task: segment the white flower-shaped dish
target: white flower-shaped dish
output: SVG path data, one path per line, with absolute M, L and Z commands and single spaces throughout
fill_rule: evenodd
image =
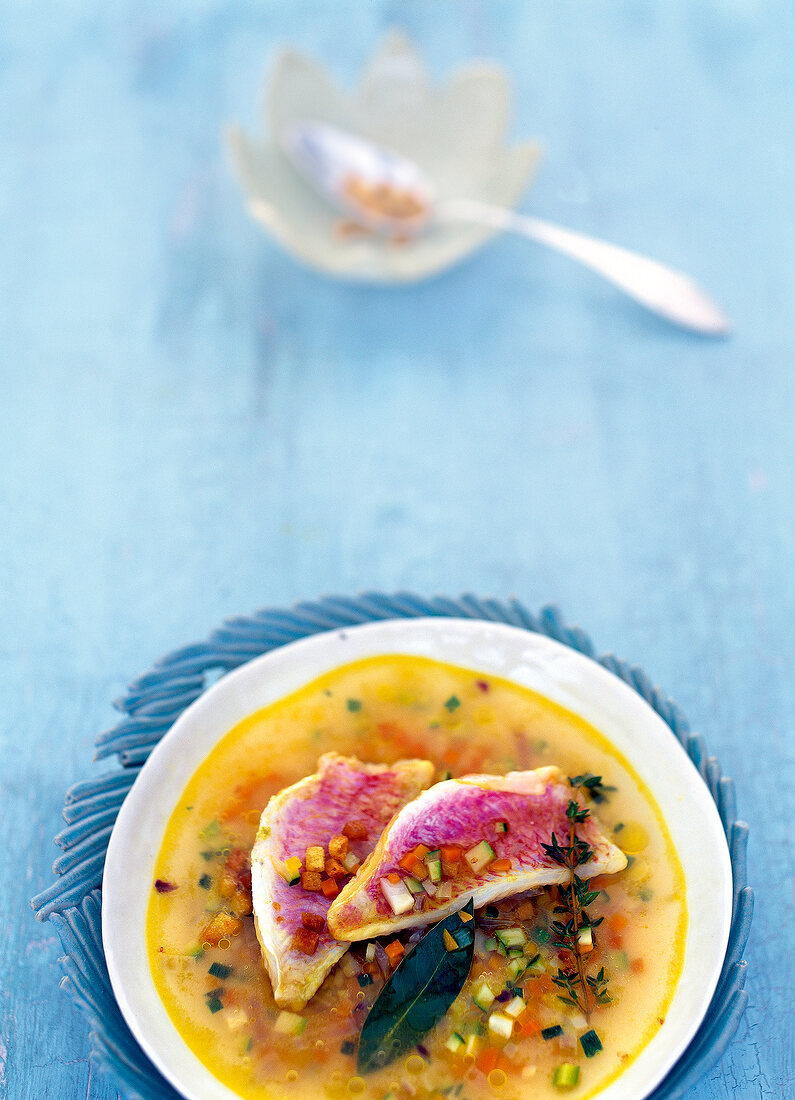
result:
M 455 74 L 445 86 L 433 86 L 418 52 L 404 35 L 394 32 L 387 36 L 368 64 L 356 89 L 343 92 L 320 65 L 292 49 L 279 54 L 265 101 L 265 136 L 252 140 L 235 125 L 228 130 L 229 147 L 253 218 L 291 253 L 315 269 L 340 277 L 364 282 L 393 283 L 424 279 L 458 262 L 494 236 L 492 229 L 463 224 L 433 227 L 409 242 L 395 243 L 370 235 L 340 232 L 340 215 L 329 207 L 299 175 L 279 147 L 278 135 L 289 122 L 314 119 L 356 132 L 414 159 L 432 180 L 440 200 L 453 197 L 476 199 L 512 208 L 523 195 L 540 157 L 539 145 L 527 141 L 509 145 L 506 136 L 510 106 L 510 85 L 502 69 L 492 65 L 471 65 Z
M 103 885 L 102 931 L 109 974 L 119 1006 L 138 1042 L 162 1073 L 188 1100 L 234 1100 L 234 1093 L 214 1077 L 183 1042 L 158 995 L 148 964 L 145 939 L 146 910 L 157 856 L 167 821 L 190 777 L 220 739 L 244 717 L 341 664 L 378 654 L 399 653 L 427 656 L 504 677 L 531 688 L 576 713 L 607 735 L 652 791 L 665 818 L 684 869 L 689 918 L 684 968 L 663 1027 L 622 1075 L 599 1093 L 600 1100 L 638 1100 L 647 1097 L 687 1048 L 710 1005 L 726 952 L 732 905 L 732 868 L 719 814 L 705 784 L 667 725 L 636 692 L 593 660 L 549 638 L 501 623 L 439 618 L 375 622 L 319 634 L 270 651 L 228 674 L 190 705 L 154 749 L 121 808 L 108 848 Z

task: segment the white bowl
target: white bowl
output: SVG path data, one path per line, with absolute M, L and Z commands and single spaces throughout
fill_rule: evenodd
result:
M 717 810 L 704 782 L 666 724 L 640 696 L 597 663 L 547 637 L 502 624 L 480 621 L 435 618 L 377 622 L 316 635 L 269 652 L 224 677 L 187 709 L 153 751 L 121 808 L 108 848 L 103 887 L 103 941 L 112 986 L 123 1015 L 142 1048 L 167 1079 L 189 1100 L 232 1100 L 236 1096 L 206 1069 L 182 1040 L 157 993 L 149 968 L 145 939 L 146 915 L 155 863 L 168 820 L 192 774 L 218 742 L 237 722 L 337 666 L 376 654 L 401 653 L 431 657 L 503 677 L 537 691 L 579 715 L 605 734 L 651 789 L 664 816 L 684 869 L 689 920 L 683 972 L 662 1029 L 616 1081 L 599 1093 L 600 1100 L 642 1100 L 659 1083 L 689 1045 L 712 999 L 726 951 L 731 916 L 732 874 L 728 850 Z
M 352 280 L 382 283 L 404 282 L 426 278 L 458 262 L 493 236 L 493 230 L 463 224 L 432 228 L 411 242 L 398 244 L 372 236 L 339 236 L 340 215 L 331 209 L 297 173 L 274 139 L 291 121 L 311 119 L 358 132 L 415 160 L 433 181 L 439 197 L 466 197 L 511 207 L 520 201 L 541 154 L 537 143 L 506 144 L 510 91 L 504 71 L 493 65 L 477 64 L 461 70 L 443 87 L 434 87 L 416 50 L 402 33 L 389 34 L 366 67 L 357 89 L 343 92 L 320 65 L 294 50 L 283 51 L 276 61 L 266 98 L 264 136 L 251 140 L 235 125 L 227 132 L 229 147 L 252 217 L 291 253 L 318 271 Z

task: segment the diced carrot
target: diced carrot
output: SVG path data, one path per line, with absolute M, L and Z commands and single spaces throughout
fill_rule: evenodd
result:
M 491 863 L 489 867 L 489 871 L 500 872 L 505 872 L 510 870 L 512 865 L 511 860 L 506 858 L 499 858 Z
M 387 880 L 391 883 L 397 883 L 401 881 L 400 875 L 395 872 L 391 872 L 386 876 Z
M 413 852 L 417 859 L 423 859 L 427 853 L 432 849 L 423 844 L 418 844 L 415 848 Z
M 399 866 L 409 874 L 413 875 L 416 868 L 420 860 L 414 852 L 409 852 L 399 860 Z
M 622 911 L 617 911 L 608 918 L 606 923 L 614 932 L 619 933 L 625 930 L 629 923 L 629 918 Z
M 385 951 L 391 963 L 395 965 L 400 958 L 404 955 L 405 951 L 403 944 L 396 939 L 385 946 Z
M 636 974 L 643 972 L 644 968 L 644 960 L 641 958 L 636 958 L 631 961 L 630 966 L 631 971 Z
M 608 946 L 616 949 L 621 948 L 623 944 L 623 937 L 615 932 L 608 930 L 606 936 Z
M 328 899 L 332 899 L 338 895 L 340 891 L 335 879 L 331 878 L 325 878 L 321 884 L 321 889 L 324 895 Z
M 440 850 L 440 857 L 443 862 L 452 863 L 456 863 L 462 858 L 463 850 L 457 846 L 442 846 Z
M 481 1052 L 477 1058 L 476 1063 L 477 1068 L 485 1074 L 488 1074 L 497 1067 L 500 1052 L 496 1048 L 488 1047 Z
M 537 1020 L 530 1018 L 521 1023 L 519 1034 L 523 1037 L 530 1037 L 540 1032 L 541 1028 L 540 1024 Z

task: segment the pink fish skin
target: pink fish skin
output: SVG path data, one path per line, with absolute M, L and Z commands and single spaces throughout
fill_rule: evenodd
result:
M 528 889 L 567 881 L 570 873 L 551 859 L 542 847 L 554 833 L 561 844 L 568 844 L 570 825 L 566 812 L 569 801 L 577 796 L 558 767 L 546 767 L 531 771 L 510 773 L 504 776 L 472 775 L 435 784 L 402 809 L 390 823 L 366 863 L 334 900 L 328 914 L 328 927 L 336 938 L 349 941 L 366 939 L 434 922 L 457 910 L 472 896 L 476 908 Z M 406 877 L 398 862 L 420 843 L 432 850 L 450 844 L 469 850 L 484 840 L 490 844 L 498 858 L 511 859 L 511 870 L 494 872 L 487 867 L 476 875 L 463 860 L 459 874 L 452 879 L 453 898 L 440 903 L 432 897 L 424 899 L 426 908 L 395 916 L 381 889 L 381 880 L 391 873 Z M 607 839 L 593 814 L 576 828 L 576 835 L 593 849 L 592 859 L 577 870 L 582 879 L 621 870 L 627 864 L 625 855 Z M 497 831 L 497 824 L 508 823 L 508 833 Z
M 304 860 L 307 846 L 321 845 L 326 850 L 329 840 L 351 821 L 367 823 L 367 839 L 350 841 L 349 848 L 363 861 L 372 851 L 386 824 L 394 814 L 431 782 L 434 769 L 430 762 L 419 760 L 400 761 L 391 766 L 366 764 L 355 758 L 328 753 L 319 758 L 317 772 L 273 796 L 263 812 L 252 856 L 252 890 L 255 925 L 277 1005 L 299 1012 L 319 988 L 329 971 L 348 949 L 348 944 L 339 942 L 324 928 L 315 953 L 308 955 L 292 947 L 295 932 L 302 927 L 302 912 L 320 915 L 325 921 L 330 902 L 322 892 L 304 890 L 301 885 L 289 886 L 277 869 L 292 855 Z

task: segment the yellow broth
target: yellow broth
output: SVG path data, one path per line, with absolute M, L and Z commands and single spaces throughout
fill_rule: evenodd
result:
M 389 655 L 369 659 L 335 669 L 294 694 L 251 715 L 229 732 L 194 774 L 170 818 L 154 871 L 161 893 L 153 886 L 145 931 L 154 983 L 178 1031 L 203 1064 L 233 1091 L 252 1100 L 429 1097 L 589 1097 L 620 1074 L 663 1025 L 682 965 L 687 920 L 683 874 L 665 825 L 649 791 L 605 737 L 580 718 L 534 692 L 498 678 L 422 658 Z M 529 938 L 524 961 L 540 956 L 520 978 L 510 977 L 510 959 L 485 943 L 487 934 L 479 930 L 471 976 L 445 1018 L 423 1039 L 421 1050 L 361 1078 L 356 1073 L 358 1030 L 385 981 L 377 962 L 366 963 L 363 944 L 345 955 L 301 1014 L 305 1021 L 298 1036 L 273 1031 L 280 1017 L 261 958 L 251 915 L 242 915 L 231 934 L 212 947 L 204 932 L 216 912 L 234 910 L 234 899 L 221 894 L 224 864 L 230 850 L 252 848 L 262 810 L 271 795 L 314 771 L 319 754 L 332 750 L 382 764 L 413 756 L 432 760 L 440 774 L 502 773 L 556 763 L 567 775 L 596 774 L 612 789 L 599 806 L 576 796 L 591 808 L 607 835 L 631 857 L 627 869 L 593 882 L 604 891 L 588 909 L 592 919 L 605 918 L 595 932 L 596 949 L 583 960 L 588 974 L 606 970 L 610 1003 L 594 1005 L 589 1018 L 560 1001 L 553 979 L 561 962 L 549 929 L 556 892 L 547 889 L 520 910 Z M 512 988 L 527 1001 L 508 1042 L 497 1041 L 487 1030 L 488 1016 L 473 1002 L 472 987 L 485 973 L 494 991 Z M 552 1082 L 561 1063 L 579 1067 L 578 1084 L 562 1089 Z M 604 1048 L 588 1059 L 578 1039 L 591 1028 L 595 1029 Z M 455 1031 L 467 1040 L 464 1050 L 454 1052 L 445 1045 Z M 546 1040 L 541 1033 L 558 1025 L 562 1034 Z

